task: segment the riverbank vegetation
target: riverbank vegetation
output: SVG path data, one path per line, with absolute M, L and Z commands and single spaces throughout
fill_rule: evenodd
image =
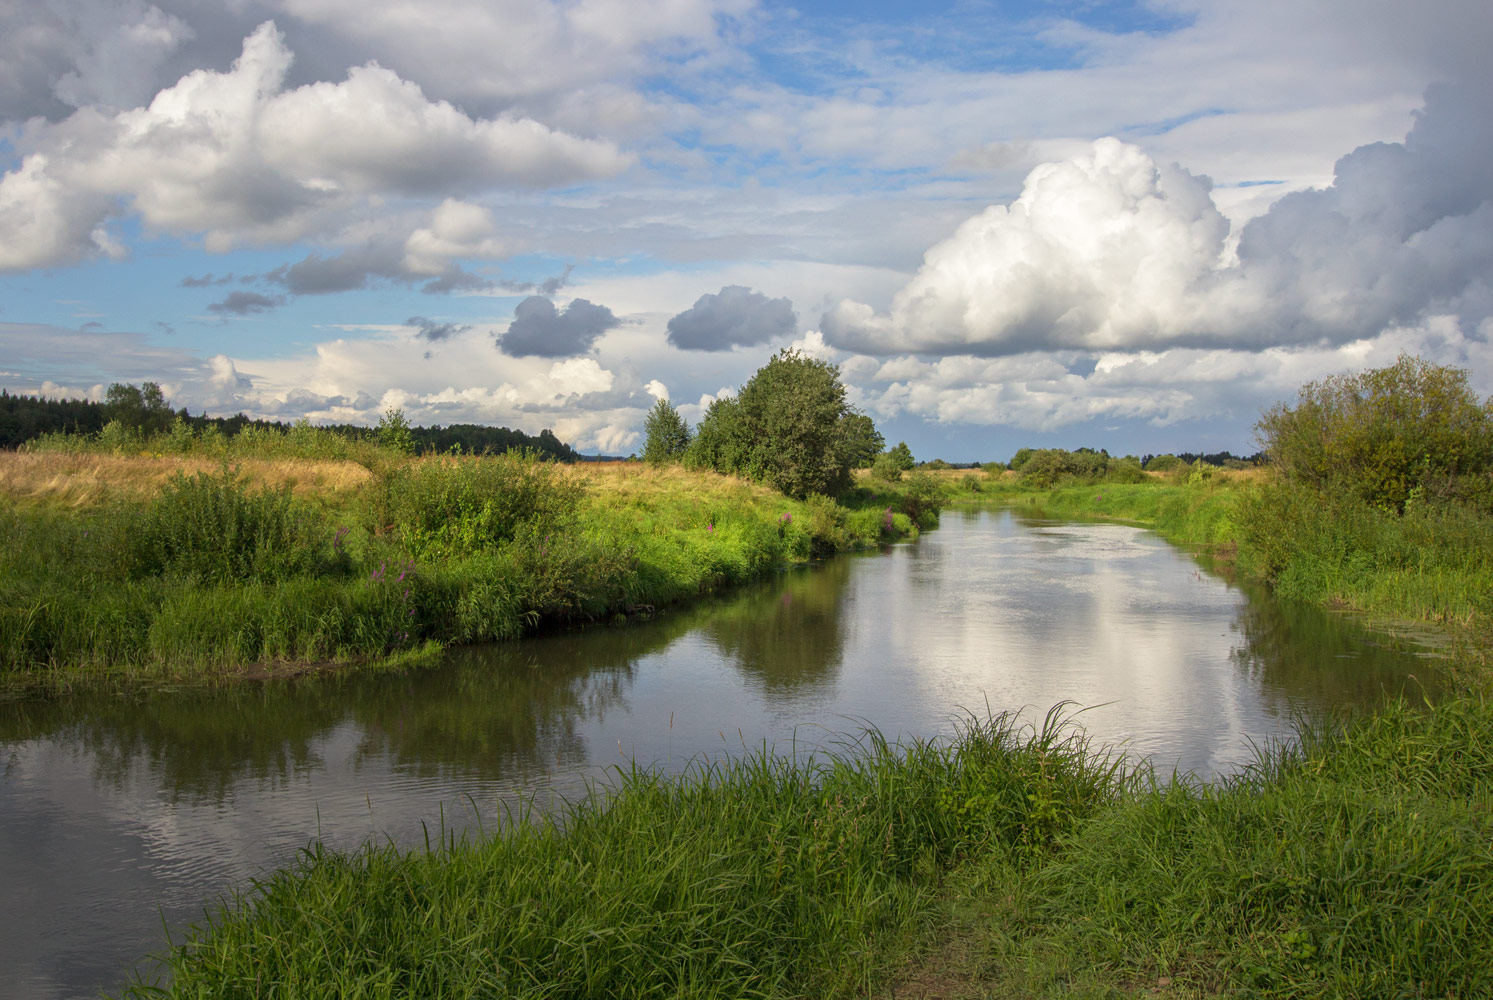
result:
M 534 452 L 419 454 L 418 436 L 398 410 L 387 411 L 376 430 L 354 435 L 337 428 L 200 425 L 170 411 L 158 387 L 111 386 L 105 410 L 114 417 L 95 434 L 43 433 L 19 453 L 0 453 L 0 486 L 12 501 L 0 520 L 0 680 L 13 686 L 66 683 L 84 676 L 140 679 L 272 674 L 318 662 L 405 660 L 452 645 L 514 638 L 544 627 L 626 620 L 761 577 L 792 563 L 914 536 L 935 523 L 944 489 L 930 478 L 854 486 L 851 468 L 869 462 L 882 441 L 868 418 L 850 411 L 836 367 L 784 349 L 734 395 L 717 403 L 694 435 L 665 398 L 658 401 L 647 422 L 646 463 L 550 463 Z
M 346 854 L 319 847 L 217 911 L 169 955 L 170 995 L 396 997 L 1214 996 L 1482 996 L 1493 982 L 1493 705 L 1471 696 L 1429 708 L 1393 701 L 1371 717 L 1307 729 L 1297 746 L 1267 748 L 1240 775 L 1209 786 L 1161 775 L 1092 746 L 1054 710 L 1038 725 L 1007 716 L 969 721 L 952 741 L 890 746 L 874 732 L 845 743 L 834 757 L 795 761 L 765 753 L 697 766 L 677 780 L 635 768 L 555 815 L 519 814 L 499 833 L 475 840 L 442 837 L 412 853 L 381 845 Z M 155 995 L 141 983 L 125 995 Z
M 9 685 L 64 683 L 84 676 L 154 678 L 270 673 L 308 663 L 403 657 L 447 645 L 510 638 L 547 626 L 625 620 L 760 577 L 792 562 L 914 535 L 936 517 L 923 498 L 892 489 L 848 491 L 838 503 L 818 494 L 795 500 L 764 486 L 704 471 L 626 463 L 562 466 L 522 454 L 413 458 L 370 443 L 356 444 L 355 460 L 340 458 L 347 442 L 306 428 L 280 437 L 258 457 L 226 462 L 197 454 L 198 436 L 180 435 L 177 454 L 119 454 L 100 443 L 0 454 L 0 486 L 10 501 L 0 514 L 0 669 Z M 289 457 L 326 451 L 325 459 Z

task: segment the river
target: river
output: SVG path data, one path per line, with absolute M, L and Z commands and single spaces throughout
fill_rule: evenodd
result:
M 887 551 L 837 559 L 655 621 L 455 651 L 433 670 L 262 683 L 228 689 L 98 693 L 0 704 L 0 998 L 65 998 L 116 988 L 140 959 L 223 894 L 288 861 L 314 838 L 347 848 L 371 838 L 414 846 L 453 830 L 493 829 L 520 795 L 544 805 L 605 780 L 611 767 L 631 761 L 677 771 L 690 761 L 763 748 L 803 754 L 873 725 L 891 738 L 949 734 L 961 713 L 1025 710 L 1035 719 L 1063 700 L 1085 709 L 1076 717 L 1095 740 L 1208 779 L 1237 767 L 1258 743 L 1289 736 L 1294 715 L 1364 702 L 1429 680 L 1425 650 L 1325 612 L 1282 606 L 1232 584 L 1148 531 L 1122 525 L 1051 522 L 993 510 L 948 510 L 938 531 Z

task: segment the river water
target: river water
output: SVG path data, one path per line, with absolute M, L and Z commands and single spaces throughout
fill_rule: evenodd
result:
M 453 652 L 441 666 L 417 672 L 266 683 L 230 689 L 87 695 L 0 705 L 0 997 L 62 998 L 116 988 L 140 961 L 219 896 L 289 861 L 314 838 L 351 848 L 370 838 L 415 846 L 453 830 L 492 829 L 519 795 L 545 804 L 575 794 L 629 760 L 677 771 L 691 761 L 769 747 L 804 754 L 872 724 L 890 738 L 951 734 L 960 712 L 1026 711 L 1035 718 L 1065 699 L 1086 708 L 1077 718 L 1094 739 L 1209 778 L 1247 761 L 1252 744 L 1289 735 L 1295 714 L 1367 701 L 1430 681 L 1425 651 L 1326 613 L 1282 606 L 1233 586 L 1149 532 L 1122 525 L 1037 521 L 1005 511 L 949 510 L 938 529 L 911 545 L 836 560 L 657 621 Z

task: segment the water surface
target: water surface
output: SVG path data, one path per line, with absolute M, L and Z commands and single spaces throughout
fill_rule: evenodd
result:
M 454 652 L 438 669 L 395 675 L 309 679 L 236 688 L 23 701 L 0 706 L 0 997 L 74 997 L 117 986 L 141 954 L 160 948 L 164 930 L 200 917 L 205 903 L 286 862 L 314 838 L 349 847 L 371 838 L 414 846 L 446 830 L 501 823 L 501 805 L 524 793 L 545 802 L 572 795 L 630 759 L 676 771 L 690 760 L 770 746 L 801 753 L 864 724 L 893 738 L 951 733 L 957 713 L 1028 709 L 1037 716 L 1063 699 L 1090 707 L 1078 717 L 1094 737 L 1205 777 L 1225 772 L 1249 756 L 1251 742 L 1287 735 L 1295 712 L 1363 702 L 1400 687 L 1427 665 L 1407 643 L 1372 634 L 1350 620 L 1244 593 L 1147 531 L 1119 525 L 1046 522 L 982 510 L 945 512 L 941 527 L 916 543 L 791 573 L 725 600 L 643 624 Z

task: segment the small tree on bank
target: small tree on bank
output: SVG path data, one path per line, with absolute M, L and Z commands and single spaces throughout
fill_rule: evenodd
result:
M 646 443 L 641 457 L 649 463 L 656 464 L 678 461 L 683 457 L 690 444 L 690 436 L 687 424 L 667 398 L 659 398 L 645 420 Z

